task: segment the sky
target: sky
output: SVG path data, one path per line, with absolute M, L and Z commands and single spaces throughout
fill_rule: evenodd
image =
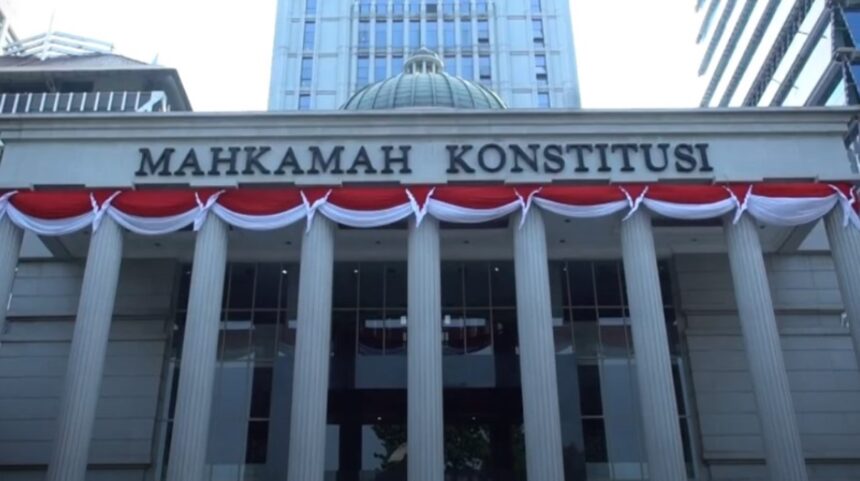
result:
M 196 111 L 266 110 L 277 0 L 6 0 L 13 3 L 12 21 L 20 36 L 24 37 L 47 31 L 53 19 L 53 29 L 113 43 L 116 53 L 178 69 Z M 702 88 L 695 74 L 700 53 L 695 43 L 696 19 L 693 0 L 570 0 L 583 108 L 650 108 L 695 106 Z

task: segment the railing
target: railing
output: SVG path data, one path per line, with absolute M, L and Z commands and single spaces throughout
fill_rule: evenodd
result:
M 96 92 L 50 93 L 43 92 L 33 93 L 8 93 L 0 94 L 0 114 L 51 113 L 140 112 L 165 112 L 171 110 L 166 93 L 162 91 L 124 91 L 120 92 Z

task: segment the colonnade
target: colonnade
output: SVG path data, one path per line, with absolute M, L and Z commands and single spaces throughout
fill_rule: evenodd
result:
M 740 322 L 762 428 L 766 459 L 772 480 L 805 481 L 807 477 L 758 231 L 749 216 L 736 223 L 727 220 L 724 227 Z M 621 224 L 622 253 L 629 304 L 639 393 L 650 478 L 671 481 L 687 480 L 651 222 L 648 212 L 640 209 Z M 562 448 L 551 314 L 546 236 L 541 211 L 533 208 L 521 226 L 519 217 L 512 220 L 520 361 L 528 480 L 563 481 Z M 91 240 L 59 414 L 59 427 L 47 476 L 48 481 L 84 481 L 122 254 L 122 229 L 107 215 Z M 228 227 L 218 218 L 210 215 L 197 234 L 167 481 L 201 480 L 204 472 L 228 240 Z M 298 320 L 292 402 L 288 481 L 323 481 L 324 468 L 335 224 L 317 215 L 302 241 Z M 411 481 L 442 481 L 444 475 L 439 224 L 427 217 L 420 225 L 410 222 L 408 245 L 408 476 Z M 860 291 L 860 231 L 843 227 L 841 210 L 835 209 L 824 219 L 856 351 L 860 354 L 860 297 L 854 294 Z M 23 232 L 6 217 L 0 220 L 0 300 L 9 298 Z M 0 302 L 0 327 L 5 319 L 7 304 Z

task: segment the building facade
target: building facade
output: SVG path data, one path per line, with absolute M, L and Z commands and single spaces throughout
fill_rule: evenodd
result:
M 443 56 L 447 73 L 482 83 L 499 94 L 509 106 L 518 108 L 579 107 L 579 92 L 570 13 L 567 0 L 367 0 L 305 1 L 279 0 L 270 88 L 270 110 L 338 109 L 353 94 L 368 84 L 395 76 L 402 71 L 405 59 L 421 48 L 427 48 Z
M 703 93 L 700 103 L 701 107 L 760 106 L 856 105 L 859 101 L 857 83 L 858 42 L 860 38 L 860 4 L 852 0 L 742 1 L 699 0 L 695 3 L 701 23 L 696 42 L 700 45 L 702 54 L 698 69 Z

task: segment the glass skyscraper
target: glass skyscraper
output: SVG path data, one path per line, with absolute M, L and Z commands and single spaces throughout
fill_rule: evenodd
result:
M 805 106 L 857 104 L 857 46 L 860 39 L 860 3 L 855 0 L 771 0 L 767 1 L 697 0 L 696 7 L 701 22 L 696 40 L 702 49 L 698 71 L 703 84 L 701 107 L 754 106 Z
M 579 93 L 570 14 L 567 0 L 333 0 L 279 0 L 270 90 L 270 110 L 337 109 L 354 93 L 366 85 L 397 75 L 402 71 L 404 60 L 423 46 L 443 56 L 447 73 L 480 82 L 500 95 L 508 106 L 520 108 L 580 107 Z

